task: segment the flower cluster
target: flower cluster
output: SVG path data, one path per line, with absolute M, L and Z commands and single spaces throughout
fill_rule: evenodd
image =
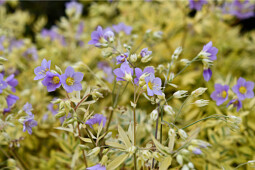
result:
M 67 67 L 64 74 L 60 75 L 61 74 L 51 72 L 50 70 L 51 62 L 50 60 L 48 61 L 45 59 L 44 58 L 41 64 L 41 65 L 34 69 L 34 72 L 36 75 L 34 79 L 35 80 L 43 79 L 42 82 L 43 85 L 47 87 L 48 92 L 50 92 L 54 91 L 62 85 L 65 90 L 69 93 L 70 93 L 73 91 L 78 91 L 82 90 L 82 86 L 80 82 L 82 81 L 83 77 L 83 73 L 79 72 L 75 72 L 73 68 L 70 66 Z
M 34 110 L 32 109 L 32 105 L 30 103 L 26 103 L 23 107 L 23 112 L 24 110 L 27 115 L 22 121 L 21 119 L 21 121 L 23 125 L 23 132 L 28 131 L 28 132 L 31 136 L 32 132 L 32 127 L 38 126 L 37 125 L 37 121 L 34 120 L 34 114 L 30 111 Z
M 232 104 L 233 104 L 233 106 L 237 108 L 237 112 L 238 111 L 242 108 L 242 100 L 246 99 L 247 98 L 253 98 L 254 96 L 253 87 L 254 89 L 254 82 L 248 81 L 247 82 L 244 78 L 240 77 L 237 82 L 237 84 L 232 87 L 232 89 L 236 96 L 232 100 L 231 99 L 227 105 L 228 106 Z M 215 84 L 215 91 L 211 94 L 211 98 L 216 101 L 216 103 L 218 106 L 222 104 L 226 101 L 228 100 L 228 96 L 229 86 L 227 85 Z

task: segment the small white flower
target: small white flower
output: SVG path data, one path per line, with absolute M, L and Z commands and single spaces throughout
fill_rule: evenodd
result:
M 203 94 L 207 89 L 208 88 L 199 87 L 201 88 L 199 88 L 195 90 L 191 93 L 192 96 L 197 97 Z
M 182 98 L 187 96 L 187 92 L 189 91 L 184 90 L 180 90 L 176 92 L 172 95 L 176 98 Z
M 197 100 L 193 103 L 198 107 L 203 107 L 209 104 L 209 100 L 199 99 L 201 100 Z

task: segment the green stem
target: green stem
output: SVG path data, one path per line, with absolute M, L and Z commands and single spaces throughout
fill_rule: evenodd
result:
M 191 96 L 188 96 L 183 103 L 180 108 L 177 114 L 176 115 L 176 116 L 173 122 L 174 124 L 176 122 L 177 118 L 180 114 L 184 106 L 187 102 L 190 97 Z
M 133 108 L 133 114 L 134 128 L 133 130 L 134 134 L 134 146 L 136 146 L 136 107 L 135 105 Z M 136 160 L 136 151 L 133 155 L 134 159 L 134 169 L 136 170 L 137 169 Z M 136 105 L 136 87 L 134 84 L 134 104 Z

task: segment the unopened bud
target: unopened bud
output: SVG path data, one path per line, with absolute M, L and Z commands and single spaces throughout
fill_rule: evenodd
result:
M 193 103 L 198 107 L 203 107 L 209 104 L 209 100 L 199 99 L 201 100 L 197 100 Z
M 133 54 L 131 55 L 130 56 L 130 61 L 132 62 L 136 62 L 137 60 L 137 54 Z
M 179 164 L 179 165 L 183 165 L 183 159 L 182 155 L 178 154 L 176 158 L 176 159 Z
M 156 121 L 158 117 L 158 113 L 157 109 L 154 109 L 151 113 L 150 117 L 151 117 L 152 120 Z
M 208 88 L 199 87 L 201 88 L 199 88 L 195 90 L 191 93 L 192 96 L 197 97 L 203 94 L 207 89 Z
M 188 165 L 189 168 L 194 169 L 194 164 L 191 162 L 189 162 Z
M 184 90 L 180 90 L 176 92 L 172 95 L 176 98 L 182 98 L 187 96 L 187 92 L 189 91 Z
M 187 166 L 186 164 L 184 165 L 183 166 L 181 170 L 189 170 L 188 164 Z
M 62 110 L 58 112 L 55 116 L 57 118 L 59 118 L 65 116 L 66 112 L 65 114 L 65 111 Z
M 152 56 L 151 55 L 147 55 L 143 57 L 142 56 L 141 62 L 145 63 L 150 61 L 152 58 Z
M 181 59 L 180 62 L 185 66 L 191 62 L 187 59 Z
M 168 105 L 165 105 L 164 107 L 164 111 L 168 114 L 172 116 L 172 115 L 176 114 L 175 113 L 172 107 Z
M 182 139 L 186 139 L 188 136 L 186 132 L 182 129 L 180 129 L 179 128 L 178 133 Z

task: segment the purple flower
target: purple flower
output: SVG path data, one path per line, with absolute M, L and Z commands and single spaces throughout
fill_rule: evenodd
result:
M 45 59 L 44 58 L 41 64 L 41 66 L 36 67 L 34 70 L 34 72 L 36 75 L 34 79 L 35 80 L 43 79 L 46 75 L 46 71 L 47 72 L 50 70 L 51 60 L 48 61 Z
M 57 27 L 55 26 L 53 26 L 50 30 L 44 29 L 41 31 L 41 36 L 44 38 L 48 38 L 46 37 L 50 38 L 51 42 L 52 41 L 58 40 L 64 47 L 66 44 L 66 42 L 64 37 L 57 32 Z
M 100 164 L 97 164 L 97 165 L 87 168 L 87 170 L 106 170 L 106 167 Z
M 0 72 L 0 93 L 2 93 L 2 90 L 6 88 L 7 88 L 8 84 L 3 80 L 3 76 Z
M 193 153 L 197 155 L 201 155 L 202 153 L 202 151 L 198 148 L 194 148 L 192 151 Z
M 92 118 L 86 121 L 85 124 L 89 125 L 92 129 L 92 125 L 97 124 L 99 124 L 100 125 L 102 121 L 103 123 L 103 128 L 105 125 L 106 121 L 106 117 L 105 117 L 101 114 L 95 114 Z
M 59 104 L 56 104 L 50 103 L 47 107 L 49 111 L 51 111 L 53 115 L 56 115 L 58 113 L 59 109 Z M 57 100 L 55 99 L 57 98 L 53 99 L 53 101 Z
M 232 87 L 233 92 L 237 95 L 238 99 L 243 100 L 246 98 L 253 98 L 254 96 L 253 87 L 254 89 L 254 82 L 248 81 L 247 82 L 244 78 L 240 77 L 238 80 L 236 85 Z
M 145 81 L 147 85 L 147 93 L 149 96 L 153 96 L 154 94 L 157 95 L 162 95 L 161 86 L 162 83 L 160 78 L 156 77 L 156 79 L 154 74 L 150 74 L 149 76 L 145 77 Z
M 155 72 L 153 67 L 146 67 L 143 72 L 140 68 L 135 68 L 136 79 L 135 77 L 134 82 L 136 85 L 140 85 L 138 84 L 140 79 L 140 78 L 142 75 L 147 73 L 148 74 L 154 74 Z
M 95 45 L 97 47 L 105 47 L 107 46 L 107 42 L 109 41 L 113 41 L 114 35 L 114 33 L 110 30 L 109 29 L 103 30 L 101 26 L 98 26 L 96 31 L 93 31 L 91 35 L 91 39 L 93 39 L 89 41 L 88 44 L 93 45 Z
M 71 117 L 71 114 L 69 112 L 67 116 L 60 117 L 59 119 L 61 123 L 62 125 L 63 123 L 66 119 Z
M 82 39 L 81 38 L 84 28 L 84 23 L 85 22 L 81 21 L 78 26 L 77 29 L 76 35 L 75 36 L 76 40 L 80 41 L 79 42 L 79 45 L 82 46 L 83 46 L 84 42 L 80 40 Z
M 5 79 L 5 80 L 8 85 L 11 86 L 11 90 L 14 92 L 16 92 L 15 86 L 16 87 L 18 85 L 18 81 L 14 78 L 14 74 L 12 74 Z
M 120 68 L 118 68 L 113 71 L 116 76 L 117 76 L 116 79 L 118 81 L 127 81 L 132 80 L 133 71 L 132 67 L 131 69 L 127 62 L 123 62 L 125 63 L 121 64 Z
M 208 54 L 207 58 L 208 56 L 210 60 L 216 60 L 217 58 L 216 54 L 218 53 L 218 49 L 217 48 L 212 46 L 212 41 L 211 41 L 204 46 L 202 51 L 208 53 Z
M 73 68 L 70 66 L 68 66 L 65 71 L 65 73 L 60 76 L 60 79 L 63 86 L 65 90 L 69 93 L 71 93 L 74 89 L 74 91 L 78 91 L 82 90 L 82 86 L 80 82 L 82 81 L 83 77 L 83 73 L 79 72 L 75 72 Z
M 237 108 L 237 112 L 242 108 L 242 104 L 241 100 L 237 99 L 234 99 L 230 101 L 227 105 L 228 106 L 232 104 L 233 104 L 233 106 Z
M 215 91 L 211 94 L 211 98 L 216 101 L 216 103 L 218 106 L 225 102 L 228 98 L 228 94 L 229 86 L 227 85 L 215 84 Z
M 211 69 L 209 67 L 208 69 L 204 69 L 203 72 L 203 76 L 205 81 L 209 81 L 211 79 L 212 73 Z
M 33 110 L 32 107 L 32 105 L 31 104 L 27 102 L 23 107 L 23 110 L 29 115 L 33 115 L 31 111 Z
M 189 5 L 191 9 L 194 9 L 198 11 L 202 9 L 203 5 L 208 3 L 207 0 L 189 0 Z
M 47 87 L 48 92 L 50 92 L 54 91 L 61 86 L 60 75 L 56 73 L 52 73 L 48 71 L 46 74 L 46 77 L 43 79 L 42 84 Z
M 11 107 L 14 105 L 19 98 L 20 97 L 10 94 L 6 97 L 6 100 L 8 108 L 6 108 L 4 109 L 4 113 L 9 112 L 10 112 Z
M 11 41 L 9 47 L 9 51 L 12 51 L 14 49 L 12 48 L 17 48 L 17 49 L 21 48 L 24 44 L 23 40 L 18 40 L 14 39 L 12 40 Z
M 116 30 L 114 31 L 118 33 L 122 31 L 126 33 L 128 35 L 131 33 L 132 29 L 132 27 L 130 26 L 128 26 L 121 22 L 122 23 L 120 23 L 117 25 L 113 25 L 113 29 Z
M 104 71 L 102 72 L 104 72 L 106 76 L 104 76 L 104 79 L 108 81 L 110 83 L 112 83 L 114 79 L 113 70 L 109 65 L 107 62 L 99 62 L 98 64 L 98 68 L 102 70 Z
M 76 17 L 77 15 L 81 15 L 83 7 L 83 5 L 74 1 L 70 2 L 69 2 L 65 4 L 66 6 L 67 13 L 69 12 L 67 11 L 74 12 L 75 12 Z
M 231 3 L 225 3 L 223 8 L 223 12 L 226 13 L 228 13 L 235 16 L 240 19 L 246 19 L 254 16 L 254 13 L 255 5 L 248 0 L 245 0 L 241 2 L 240 0 L 235 0 Z
M 126 53 L 122 54 L 116 57 L 117 64 L 120 64 L 127 61 L 127 60 L 129 53 Z
M 36 60 L 38 59 L 37 51 L 35 47 L 30 47 L 32 48 L 28 48 L 23 54 L 23 56 L 27 58 L 27 59 L 31 59 Z
M 0 5 L 3 5 L 4 4 L 6 0 L 0 0 Z
M 37 121 L 34 120 L 34 115 L 33 114 L 28 116 L 27 116 L 24 121 L 23 124 L 23 132 L 25 132 L 27 130 L 30 135 L 32 134 L 32 127 L 37 126 Z
M 142 57 L 150 56 L 152 53 L 152 51 L 148 51 L 148 48 L 145 48 L 141 50 L 140 55 Z

